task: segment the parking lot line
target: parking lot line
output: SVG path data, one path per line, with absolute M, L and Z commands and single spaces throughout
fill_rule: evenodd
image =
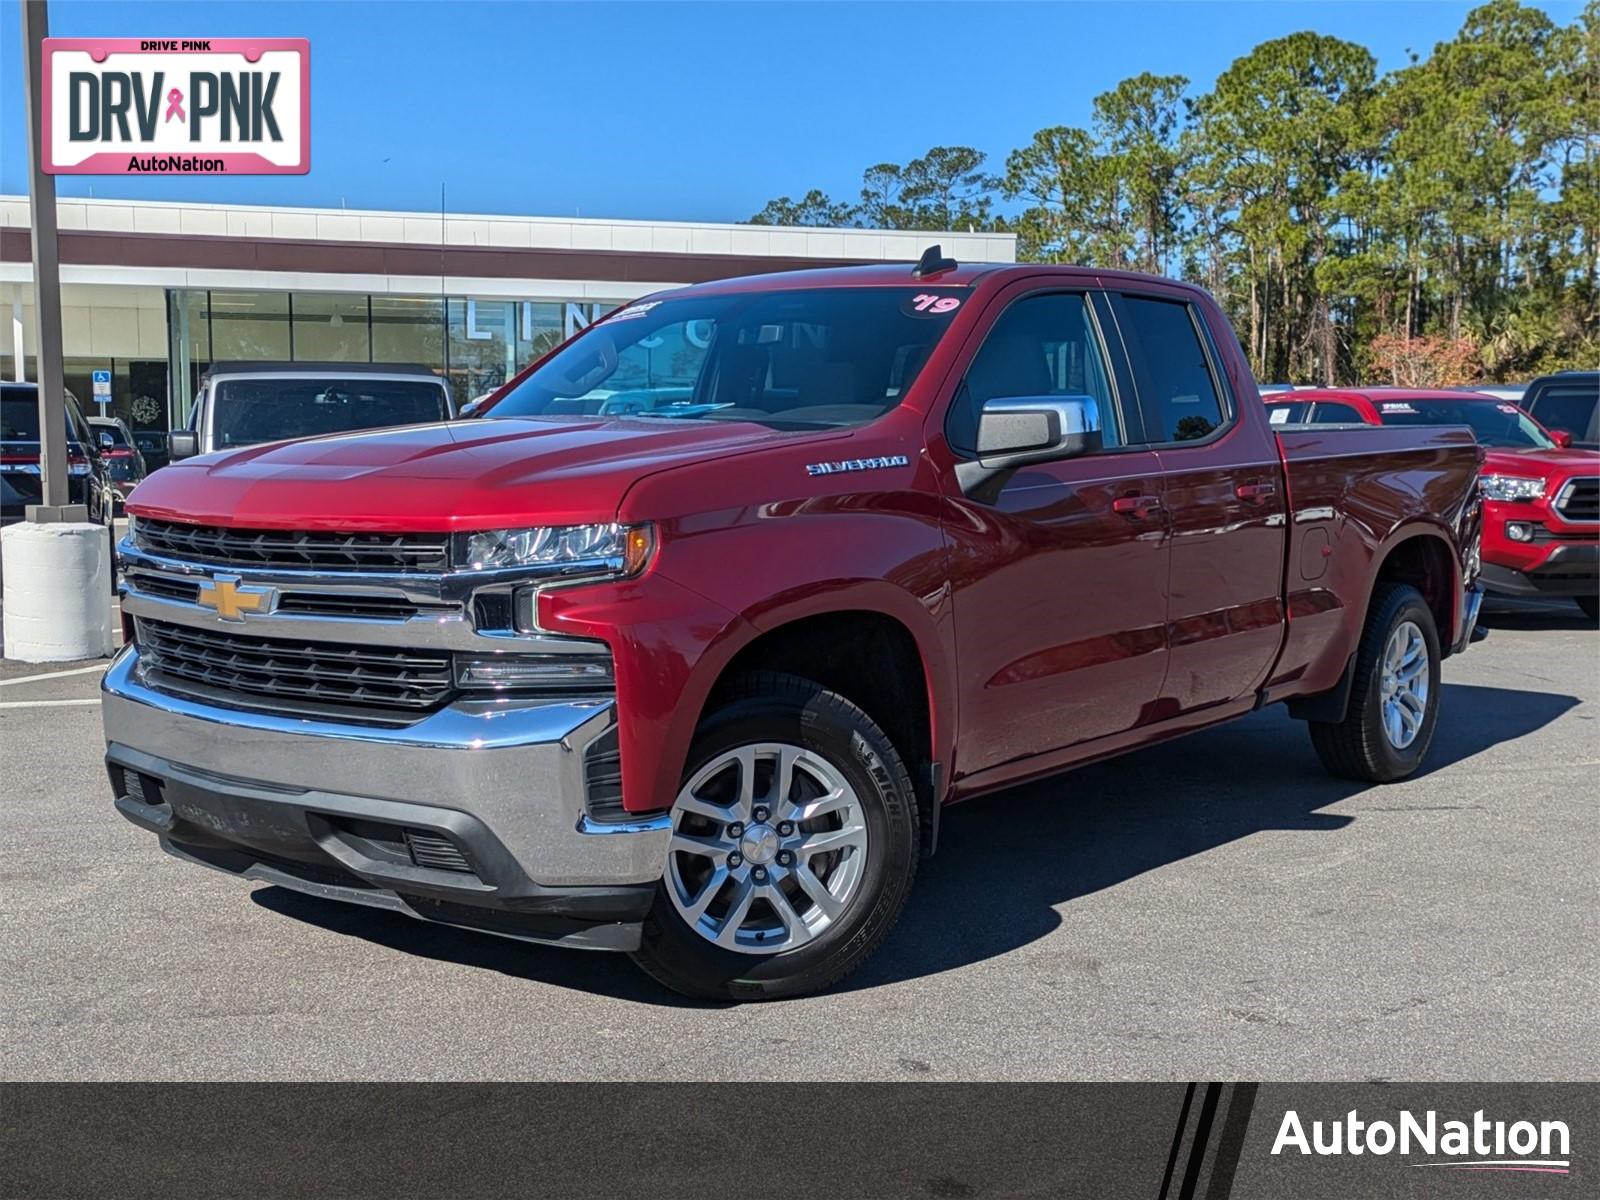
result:
M 47 707 L 99 705 L 102 701 L 98 697 L 91 699 L 66 699 L 0 702 L 0 709 L 13 709 Z
M 51 672 L 0 680 L 0 687 L 9 686 L 97 672 L 104 672 L 109 664 L 100 664 L 94 666 Z

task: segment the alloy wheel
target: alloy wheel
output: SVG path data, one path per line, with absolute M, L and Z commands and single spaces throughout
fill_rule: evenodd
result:
M 1421 730 L 1427 711 L 1430 687 L 1430 664 L 1427 644 L 1419 627 L 1413 621 L 1404 621 L 1395 628 L 1387 641 L 1381 663 L 1380 683 L 1383 725 L 1386 738 L 1395 749 L 1404 750 L 1413 743 Z
M 724 949 L 755 955 L 794 949 L 813 940 L 843 915 L 860 887 L 869 847 L 866 822 L 859 796 L 837 767 L 810 750 L 784 743 L 756 743 L 725 751 L 700 768 L 681 790 L 673 809 L 666 884 L 673 903 L 683 920 L 703 938 Z

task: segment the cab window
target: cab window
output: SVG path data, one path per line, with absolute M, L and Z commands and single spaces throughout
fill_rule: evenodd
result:
M 1311 424 L 1364 424 L 1361 414 L 1352 406 L 1338 403 L 1318 402 L 1315 406 L 1310 420 Z
M 1227 418 L 1217 382 L 1191 306 L 1185 302 L 1145 296 L 1122 295 L 1118 316 L 1134 367 L 1145 428 L 1152 443 L 1181 442 L 1207 438 L 1226 423 Z
M 1104 447 L 1124 445 L 1121 422 L 1115 406 L 1105 354 L 1084 294 L 1053 293 L 1028 296 L 1011 303 L 988 332 L 956 395 L 946 423 L 946 435 L 952 447 L 963 454 L 975 454 L 978 417 L 985 403 L 1000 397 L 1089 396 L 1098 401 Z

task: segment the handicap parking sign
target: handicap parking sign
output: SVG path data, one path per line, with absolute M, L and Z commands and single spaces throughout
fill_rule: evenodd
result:
M 92 371 L 92 381 L 93 395 L 96 402 L 103 407 L 109 403 L 111 396 L 111 371 L 102 369 Z

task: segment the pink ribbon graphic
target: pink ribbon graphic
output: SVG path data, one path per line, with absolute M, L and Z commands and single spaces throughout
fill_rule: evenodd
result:
M 169 122 L 175 116 L 181 121 L 187 120 L 182 106 L 183 94 L 180 89 L 174 88 L 168 94 L 169 106 L 165 115 L 164 122 Z

